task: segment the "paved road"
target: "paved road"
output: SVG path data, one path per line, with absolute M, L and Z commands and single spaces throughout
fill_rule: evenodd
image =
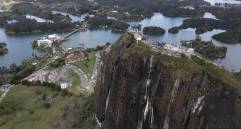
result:
M 81 82 L 81 86 L 87 87 L 91 86 L 90 80 L 89 80 L 87 75 L 79 68 L 76 66 L 69 64 L 65 65 L 69 68 L 67 69 L 72 69 L 80 76 Z
M 7 90 L 6 88 L 6 90 L 0 97 L 0 104 L 4 98 L 13 86 L 12 84 Z
M 101 55 L 100 57 L 100 52 L 96 53 L 95 57 L 96 55 L 96 61 L 93 71 L 90 82 L 93 86 L 94 85 L 97 79 L 98 74 L 102 64 Z
M 46 74 L 48 77 L 48 81 L 52 82 L 56 82 L 60 81 L 61 78 L 69 78 L 68 76 L 68 72 L 71 68 L 72 69 L 79 75 L 81 82 L 81 86 L 85 87 L 86 88 L 90 88 L 95 85 L 96 80 L 101 66 L 102 64 L 101 55 L 100 57 L 100 52 L 97 52 L 95 56 L 96 56 L 96 62 L 94 66 L 93 71 L 91 78 L 88 78 L 87 74 L 82 70 L 78 67 L 74 65 L 70 64 L 68 64 L 64 65 L 61 69 L 57 70 L 48 71 L 47 66 L 46 64 L 43 68 L 42 68 L 32 74 L 24 79 L 24 80 L 37 81 L 37 80 L 42 81 L 42 82 L 47 81 L 46 78 Z

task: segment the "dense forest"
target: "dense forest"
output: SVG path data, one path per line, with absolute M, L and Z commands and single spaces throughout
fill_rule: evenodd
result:
M 182 45 L 186 47 L 193 48 L 194 48 L 196 52 L 200 53 L 201 55 L 205 57 L 213 60 L 215 59 L 224 58 L 226 56 L 227 48 L 225 47 L 218 47 L 213 44 L 212 41 L 203 41 L 196 39 L 197 40 L 193 40 L 189 42 L 183 42 Z
M 179 29 L 196 28 L 196 34 L 200 34 L 204 33 L 208 31 L 211 31 L 215 29 L 219 29 L 226 30 L 226 32 L 214 35 L 213 38 L 223 42 L 230 43 L 236 43 L 240 42 L 241 32 L 241 19 L 236 19 L 218 20 L 206 18 L 194 18 L 192 19 L 186 19 L 181 26 L 171 28 L 169 31 L 171 33 L 177 33 Z
M 118 32 L 122 32 L 126 30 L 129 26 L 129 24 L 116 20 L 111 19 L 107 19 L 107 17 L 105 16 L 96 16 L 96 17 L 88 19 L 88 22 L 90 29 L 94 29 L 105 28 L 111 29 L 113 31 Z
M 161 35 L 165 34 L 165 30 L 162 28 L 160 27 L 150 26 L 148 27 L 144 27 L 143 32 L 143 34 L 148 35 L 153 35 L 158 36 L 156 35 Z
M 6 25 L 6 32 L 9 34 L 23 33 L 38 32 L 42 32 L 55 31 L 67 29 L 71 29 L 76 26 L 72 23 L 64 23 L 66 22 L 60 23 L 38 23 L 37 21 L 33 20 L 23 19 L 23 20 L 16 23 Z

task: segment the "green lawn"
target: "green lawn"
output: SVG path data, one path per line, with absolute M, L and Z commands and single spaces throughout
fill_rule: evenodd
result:
M 0 129 L 51 129 L 52 123 L 53 120 L 63 112 L 63 108 L 67 105 L 69 105 L 73 100 L 77 98 L 76 96 L 66 97 L 63 96 L 62 92 L 58 91 L 55 91 L 50 88 L 42 86 L 35 86 L 31 87 L 19 85 L 17 85 L 12 88 L 7 95 L 0 104 Z M 47 102 L 44 98 L 44 96 L 51 96 L 53 99 L 51 103 L 49 108 L 46 107 Z
M 80 95 L 80 94 L 83 90 L 83 88 L 81 86 L 81 80 L 79 75 L 72 69 L 71 70 L 70 68 L 69 73 L 72 79 L 72 86 L 67 88 L 69 89 L 68 90 L 75 95 L 78 95 L 76 96 Z
M 81 82 L 79 75 L 72 69 L 70 69 L 69 72 L 70 75 L 73 80 L 72 81 L 72 86 L 80 86 Z
M 88 76 L 88 77 L 92 77 L 91 76 L 93 72 L 94 67 L 96 62 L 96 55 L 95 57 L 96 52 L 92 52 L 90 53 L 89 54 L 89 58 L 87 60 L 76 62 L 75 65 L 82 69 Z

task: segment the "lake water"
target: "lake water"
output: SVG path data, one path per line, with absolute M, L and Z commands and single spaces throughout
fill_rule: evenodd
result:
M 215 3 L 222 3 L 235 4 L 241 4 L 241 1 L 233 0 L 203 0 L 205 1 L 211 4 L 211 5 L 215 5 Z
M 64 42 L 63 45 L 66 48 L 75 47 L 81 45 L 79 44 L 84 44 L 84 47 L 87 48 L 93 48 L 97 46 L 98 45 L 103 45 L 107 43 L 108 42 L 113 43 L 122 35 L 119 33 L 113 33 L 109 30 L 95 30 L 91 31 L 89 30 L 85 32 L 79 32 L 71 36 L 70 39 Z
M 12 36 L 6 35 L 4 29 L 0 28 L 0 42 L 6 42 L 7 44 L 8 52 L 6 55 L 2 56 L 0 56 L 0 66 L 5 65 L 3 66 L 8 66 L 13 63 L 20 64 L 24 59 L 32 57 L 32 55 L 33 53 L 40 54 L 38 51 L 32 49 L 31 46 L 31 44 L 35 38 L 36 39 L 46 35 L 42 34 L 34 35 L 30 35 Z
M 217 20 L 219 20 L 215 17 L 217 16 L 215 16 L 211 13 L 208 12 L 204 13 L 203 19 L 204 18 L 209 18 Z
M 129 24 L 134 24 L 138 23 L 142 24 L 142 27 L 149 26 L 158 26 L 163 28 L 167 31 L 163 36 L 149 36 L 154 40 L 161 42 L 165 42 L 180 45 L 180 41 L 185 40 L 192 40 L 196 38 L 195 29 L 188 28 L 190 29 L 181 30 L 176 34 L 171 34 L 167 32 L 172 27 L 181 25 L 184 19 L 187 19 L 182 17 L 178 17 L 174 18 L 166 17 L 159 13 L 155 13 L 151 18 L 147 18 L 141 21 L 137 22 L 132 22 Z M 7 43 L 9 51 L 9 53 L 4 56 L 0 57 L 0 65 L 8 65 L 14 62 L 20 64 L 22 60 L 26 58 L 31 57 L 33 52 L 36 52 L 31 49 L 31 45 L 32 41 L 47 35 L 47 33 L 43 34 L 30 35 L 14 36 L 9 36 L 4 33 L 4 29 L 0 29 L 0 41 L 3 41 Z M 63 45 L 66 48 L 78 46 L 81 44 L 84 44 L 86 48 L 95 47 L 98 45 L 102 45 L 108 42 L 113 43 L 119 38 L 121 34 L 115 33 L 110 32 L 112 31 L 106 30 L 95 30 L 91 31 L 89 30 L 85 32 L 79 32 L 71 36 L 70 39 L 64 42 Z M 212 39 L 212 35 L 222 32 L 224 30 L 213 30 L 213 31 L 205 33 L 201 35 L 202 39 L 207 41 L 209 40 L 213 40 L 214 44 L 218 46 L 226 46 L 228 50 L 226 58 L 219 60 L 215 61 L 224 65 L 226 69 L 231 70 L 239 71 L 241 68 L 241 58 L 238 56 L 241 55 L 241 44 L 229 45 L 216 41 Z M 209 13 L 208 13 L 203 16 L 209 18 L 217 18 Z
M 42 37 L 46 36 L 51 33 L 36 34 L 32 34 L 15 36 L 6 35 L 3 28 L 0 28 L 0 42 L 6 42 L 8 50 L 9 50 L 7 54 L 3 56 L 0 56 L 0 66 L 8 66 L 13 63 L 20 64 L 24 59 L 32 57 L 33 53 L 40 54 L 42 54 L 41 53 L 31 48 L 31 45 L 33 41 Z M 95 30 L 93 31 L 79 32 L 71 36 L 69 40 L 63 42 L 63 46 L 67 48 L 69 47 L 73 47 L 77 46 L 81 43 L 85 45 L 85 47 L 95 47 L 98 45 L 102 45 L 106 43 L 107 42 L 113 43 L 114 42 L 119 38 L 121 34 L 112 33 L 111 31 L 105 30 Z M 62 34 L 66 34 L 64 33 L 59 33 Z
M 154 40 L 160 42 L 172 43 L 173 44 L 180 45 L 180 41 L 185 40 L 192 40 L 196 38 L 195 29 L 192 29 L 192 28 L 180 30 L 179 33 L 175 34 L 168 33 L 168 29 L 172 28 L 172 27 L 181 25 L 184 19 L 187 19 L 182 17 L 178 17 L 174 18 L 166 17 L 159 13 L 155 13 L 151 18 L 147 18 L 139 22 L 132 22 L 129 24 L 136 24 L 138 23 L 142 25 L 142 29 L 147 26 L 157 26 L 161 27 L 166 30 L 166 33 L 162 36 L 148 36 L 150 37 Z M 219 46 L 223 46 L 227 47 L 227 54 L 225 58 L 221 60 L 217 60 L 216 62 L 221 64 L 227 69 L 231 71 L 239 71 L 241 68 L 241 58 L 239 57 L 241 54 L 241 44 L 230 45 L 212 39 L 212 35 L 219 33 L 224 32 L 224 30 L 214 30 L 200 35 L 203 41 L 208 41 L 212 40 L 215 45 Z M 205 13 L 204 17 L 209 18 L 216 18 L 215 16 L 209 13 Z

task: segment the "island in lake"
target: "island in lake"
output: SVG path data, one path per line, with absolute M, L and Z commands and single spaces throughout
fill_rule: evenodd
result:
M 183 46 L 191 48 L 194 48 L 196 52 L 200 53 L 201 55 L 205 57 L 213 60 L 215 59 L 224 58 L 226 56 L 227 48 L 225 47 L 218 47 L 213 44 L 212 41 L 202 41 L 198 39 L 194 40 L 188 41 L 184 41 L 182 42 L 182 46 Z
M 143 32 L 143 34 L 148 35 L 152 35 L 156 36 L 163 35 L 165 34 L 165 30 L 162 28 L 160 27 L 151 26 L 147 27 L 144 27 Z
M 0 56 L 4 56 L 3 55 L 7 54 L 8 51 L 6 43 L 0 42 Z

